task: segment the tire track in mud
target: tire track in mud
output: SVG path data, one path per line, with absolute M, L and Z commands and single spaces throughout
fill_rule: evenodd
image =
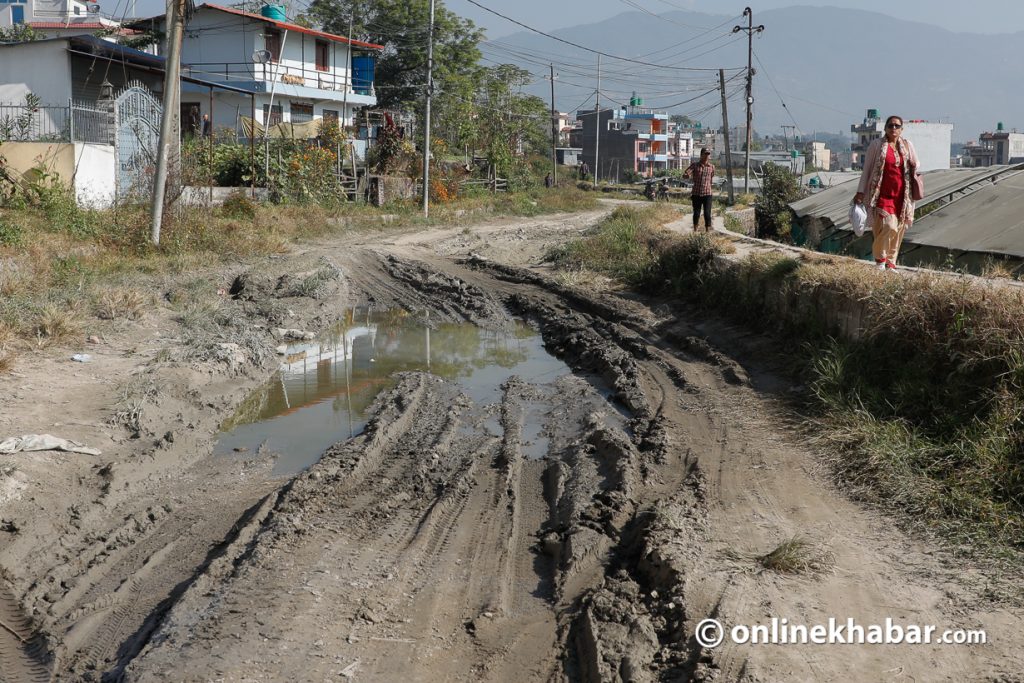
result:
M 668 680 L 694 668 L 701 654 L 692 650 L 683 636 L 681 607 L 669 614 L 655 594 L 676 595 L 680 577 L 648 567 L 651 505 L 668 494 L 694 495 L 700 475 L 687 448 L 673 448 L 669 434 L 684 434 L 692 415 L 674 397 L 692 384 L 691 368 L 618 321 L 642 328 L 643 319 L 604 304 L 578 308 L 537 279 L 516 286 L 509 271 L 495 291 L 511 310 L 537 323 L 548 349 L 578 372 L 599 377 L 629 411 L 628 432 L 608 423 L 578 392 L 598 397 L 591 384 L 563 381 L 547 400 L 552 424 L 546 461 L 527 461 L 521 446 L 527 384 L 512 379 L 504 385 L 499 409 L 500 438 L 485 432 L 482 415 L 454 398 L 450 384 L 419 372 L 402 375 L 396 387 L 378 397 L 364 435 L 331 448 L 320 462 L 294 481 L 254 538 L 252 551 L 234 573 L 206 595 L 190 597 L 213 613 L 200 626 L 170 617 L 154 641 L 193 642 L 188 662 L 168 647 L 153 646 L 129 666 L 127 680 L 159 680 L 159 672 L 203 669 L 205 675 L 244 676 L 296 670 L 313 679 L 330 671 L 308 644 L 289 635 L 316 622 L 320 641 L 371 677 L 399 680 L 429 672 L 438 679 L 474 672 L 482 679 L 550 680 L 560 670 L 574 680 Z M 492 275 L 474 272 L 468 280 L 434 273 L 429 266 L 392 257 L 377 261 L 381 271 L 361 264 L 347 272 L 367 296 L 422 303 L 435 319 L 471 319 Z M 274 654 L 246 649 L 237 656 L 214 652 L 226 633 L 238 633 L 245 644 L 268 638 L 288 645 Z M 242 604 L 257 598 L 269 613 L 257 620 L 216 606 Z M 505 311 L 484 307 L 491 322 L 512 320 Z M 457 291 L 456 305 L 430 301 Z M 335 567 L 342 567 L 349 581 L 333 576 Z M 299 570 L 300 566 L 323 567 L 320 573 Z
M 5 587 L 0 586 L 0 683 L 48 683 L 51 679 L 49 664 L 50 656 L 45 640 L 33 627 L 32 623 L 24 614 L 19 603 Z

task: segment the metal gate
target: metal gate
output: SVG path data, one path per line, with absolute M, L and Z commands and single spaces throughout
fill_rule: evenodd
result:
M 156 164 L 162 106 L 159 100 L 141 82 L 133 81 L 117 96 L 115 103 L 115 121 L 117 156 L 116 174 L 118 199 L 123 200 L 133 196 L 143 196 L 151 193 Z

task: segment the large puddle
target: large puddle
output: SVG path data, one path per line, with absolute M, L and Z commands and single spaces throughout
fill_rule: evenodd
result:
M 262 448 L 279 455 L 273 471 L 277 474 L 293 474 L 316 462 L 329 446 L 359 434 L 366 424 L 366 411 L 380 391 L 393 385 L 395 372 L 425 370 L 458 384 L 479 407 L 501 401 L 501 385 L 513 375 L 533 384 L 548 384 L 572 370 L 544 350 L 540 333 L 519 320 L 511 331 L 490 331 L 468 324 L 438 324 L 431 330 L 406 311 L 362 309 L 347 311 L 343 322 L 315 341 L 292 344 L 273 380 L 250 396 L 226 424 L 215 448 L 215 454 L 252 454 Z M 544 457 L 547 442 L 542 433 L 542 415 L 534 414 L 524 423 L 523 448 L 526 456 Z

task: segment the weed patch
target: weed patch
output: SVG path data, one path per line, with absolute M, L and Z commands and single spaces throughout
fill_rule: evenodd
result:
M 768 553 L 757 559 L 764 568 L 772 571 L 789 574 L 797 574 L 818 573 L 829 570 L 834 566 L 835 560 L 831 553 L 816 546 L 808 540 L 799 537 L 795 537 L 785 541 Z

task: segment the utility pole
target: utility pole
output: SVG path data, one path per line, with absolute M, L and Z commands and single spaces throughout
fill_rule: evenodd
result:
M 729 136 L 729 127 L 727 109 L 727 98 L 725 86 L 724 69 L 720 69 L 720 83 L 722 108 L 724 139 L 727 178 L 729 203 L 730 206 L 734 204 L 734 190 L 731 152 Z
M 600 123 L 601 116 L 600 101 L 601 75 L 601 55 L 599 52 L 597 66 L 597 81 L 595 119 L 595 157 L 594 180 L 594 186 L 597 187 L 599 180 L 599 171 Z
M 185 0 L 169 0 L 167 7 L 166 22 L 168 28 L 162 113 L 156 171 L 154 181 L 151 211 L 151 239 L 154 245 L 159 245 L 161 227 L 164 209 L 164 202 L 172 145 L 177 148 L 175 137 L 177 129 L 175 125 L 178 114 L 176 106 L 180 72 L 180 56 L 183 34 Z M 171 173 L 176 178 L 178 173 Z
M 551 147 L 552 167 L 552 176 L 553 184 L 557 182 L 557 159 L 556 148 L 558 140 L 558 113 L 555 107 L 555 75 L 553 67 L 553 62 L 550 65 L 551 93 L 551 115 L 552 119 L 551 123 L 552 139 Z
M 796 135 L 797 133 L 797 126 L 788 126 L 782 125 L 782 137 L 785 138 L 785 150 L 786 152 L 790 151 L 790 134 L 786 133 L 785 131 L 793 127 L 794 139 L 793 144 L 796 145 L 797 143 Z
M 277 83 L 280 75 L 285 52 L 284 52 L 288 36 L 288 30 L 285 29 L 282 36 L 278 57 L 274 71 L 269 100 L 267 115 L 265 118 L 263 126 L 263 137 L 265 157 L 265 177 L 268 188 L 270 175 L 269 171 L 270 159 L 269 134 L 270 124 L 273 114 L 273 106 Z M 283 122 L 283 111 L 282 116 L 280 123 Z
M 424 137 L 423 206 L 424 216 L 429 217 L 429 177 L 430 147 L 431 107 L 432 85 L 433 49 L 433 39 L 435 8 L 435 0 L 430 0 L 429 9 L 429 19 L 428 42 L 426 88 L 425 119 Z
M 745 193 L 749 193 L 750 161 L 752 114 L 753 99 L 752 94 L 752 78 L 754 72 L 752 66 L 752 34 L 763 32 L 765 27 L 761 25 L 754 27 L 752 23 L 752 11 L 750 7 L 746 7 L 742 15 L 748 17 L 748 27 L 734 26 L 733 32 L 746 31 L 748 35 L 748 61 L 746 95 L 746 137 L 745 164 Z

